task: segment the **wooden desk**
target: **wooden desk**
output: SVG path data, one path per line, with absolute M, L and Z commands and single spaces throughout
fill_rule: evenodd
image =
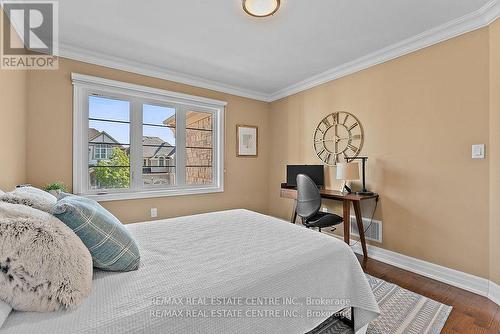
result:
M 369 199 L 376 199 L 380 196 L 377 194 L 367 196 L 363 195 L 349 194 L 344 193 L 335 190 L 321 189 L 320 192 L 322 198 L 339 201 L 343 201 L 344 236 L 344 240 L 348 245 L 350 241 L 350 204 L 352 203 L 354 208 L 357 224 L 363 251 L 364 258 L 367 259 L 367 251 L 363 225 L 360 205 L 361 201 Z M 296 200 L 297 196 L 297 192 L 296 188 L 287 187 L 282 183 L 280 196 L 283 198 L 287 198 Z M 291 223 L 295 224 L 297 215 L 296 210 L 296 202 L 294 202 L 293 212 L 291 218 Z

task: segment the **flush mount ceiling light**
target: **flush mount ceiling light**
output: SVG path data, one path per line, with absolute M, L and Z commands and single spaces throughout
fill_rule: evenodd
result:
M 265 17 L 270 16 L 276 13 L 280 7 L 280 0 L 243 0 L 243 8 L 246 13 L 252 16 L 257 17 Z

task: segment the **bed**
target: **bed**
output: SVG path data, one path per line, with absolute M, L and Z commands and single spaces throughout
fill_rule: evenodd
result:
M 126 225 L 138 242 L 141 253 L 141 266 L 136 272 L 114 273 L 94 270 L 92 295 L 75 310 L 45 313 L 12 312 L 0 331 L 6 334 L 29 333 L 165 333 L 183 334 L 204 333 L 214 334 L 231 333 L 305 333 L 310 331 L 338 310 L 353 307 L 355 333 L 362 333 L 370 322 L 378 316 L 379 309 L 369 285 L 355 256 L 348 246 L 339 240 L 271 217 L 246 210 L 232 210 Z

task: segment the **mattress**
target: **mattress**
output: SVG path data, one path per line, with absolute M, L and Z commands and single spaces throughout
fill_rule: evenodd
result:
M 1 334 L 34 333 L 177 333 L 181 334 L 210 333 L 216 334 L 227 333 L 304 333 L 310 331 L 335 312 L 346 307 L 354 307 L 356 331 L 364 327 L 379 314 L 378 306 L 363 272 L 353 252 L 340 240 L 271 217 L 246 210 L 231 210 L 128 225 L 127 227 L 138 242 L 141 254 L 141 266 L 136 272 L 117 273 L 94 270 L 92 294 L 77 309 L 50 313 L 12 312 L 0 330 Z

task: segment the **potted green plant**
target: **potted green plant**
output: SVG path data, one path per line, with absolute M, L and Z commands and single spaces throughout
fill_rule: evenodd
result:
M 63 183 L 59 182 L 54 182 L 45 186 L 43 189 L 48 192 L 55 196 L 59 195 L 62 192 L 67 192 L 67 188 L 66 187 Z

